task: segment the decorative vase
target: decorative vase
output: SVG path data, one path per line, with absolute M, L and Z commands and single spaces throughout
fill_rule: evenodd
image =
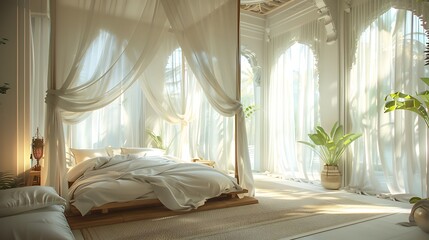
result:
M 414 204 L 411 212 L 409 217 L 410 223 L 417 225 L 420 229 L 427 233 L 429 233 L 429 200 L 421 200 Z
M 321 173 L 321 182 L 322 186 L 326 189 L 334 190 L 338 190 L 341 186 L 341 182 L 342 178 L 341 177 L 341 173 L 337 165 L 324 165 L 324 167 Z

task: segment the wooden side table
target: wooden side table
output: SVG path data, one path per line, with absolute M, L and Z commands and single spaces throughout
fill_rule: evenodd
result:
M 214 168 L 215 162 L 210 160 L 205 160 L 194 158 L 196 159 L 192 159 L 192 162 L 197 163 L 203 164 L 211 167 Z
M 29 175 L 27 179 L 26 185 L 28 186 L 39 185 L 40 185 L 41 179 L 41 171 L 30 170 Z

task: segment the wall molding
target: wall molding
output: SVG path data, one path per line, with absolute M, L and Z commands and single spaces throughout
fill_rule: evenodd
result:
M 250 39 L 261 40 L 261 42 L 264 38 L 265 30 L 265 23 L 266 21 L 264 17 L 258 16 L 254 16 L 254 15 L 241 12 L 240 17 L 240 33 L 241 37 L 245 37 Z

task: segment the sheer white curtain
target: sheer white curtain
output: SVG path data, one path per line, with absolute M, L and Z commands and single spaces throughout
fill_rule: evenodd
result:
M 167 31 L 166 24 L 167 20 L 158 1 L 129 1 L 125 2 L 117 1 L 51 1 L 51 8 L 52 28 L 50 54 L 50 67 L 48 83 L 48 93 L 46 98 L 47 110 L 45 125 L 46 146 L 45 163 L 42 176 L 45 185 L 54 186 L 61 195 L 65 196 L 67 192 L 65 157 L 65 143 L 63 129 L 63 123 L 76 123 L 85 118 L 83 113 L 103 107 L 115 100 L 133 83 L 137 80 L 156 52 L 160 37 Z M 85 55 L 89 49 L 97 51 L 99 57 L 97 61 L 84 61 Z M 91 49 L 91 44 L 98 39 L 105 42 L 100 49 Z M 128 60 L 128 64 L 119 64 L 123 61 Z M 82 71 L 88 68 L 92 71 Z M 88 63 L 92 67 L 86 67 Z
M 348 96 L 347 94 L 349 125 L 351 131 L 363 133 L 363 141 L 357 142 L 354 146 L 354 156 L 352 160 L 349 190 L 371 194 L 409 194 L 421 196 L 427 196 L 428 178 L 427 167 L 427 129 L 423 121 L 418 118 L 417 114 L 407 111 L 398 111 L 391 113 L 383 113 L 384 101 L 385 96 L 394 91 L 401 91 L 413 94 L 425 89 L 419 78 L 428 76 L 429 69 L 424 67 L 424 53 L 426 38 L 420 19 L 414 13 L 425 11 L 428 5 L 416 4 L 412 1 L 388 1 L 377 0 L 373 1 L 363 1 L 353 6 L 349 17 L 351 26 L 349 34 L 350 38 L 349 46 L 352 50 L 349 64 L 350 74 L 348 82 Z M 425 9 L 404 10 L 425 6 Z M 395 9 L 394 6 L 402 9 Z
M 111 103 L 106 106 L 84 114 L 84 120 L 65 125 L 66 129 L 66 146 L 76 148 L 103 148 L 107 146 L 117 147 L 124 146 L 139 146 L 143 145 L 145 141 L 144 134 L 139 134 L 145 132 L 145 121 L 146 115 L 145 106 L 146 101 L 138 84 L 133 84 Z M 117 39 L 114 35 L 106 31 L 100 31 L 98 36 L 92 42 L 85 53 L 82 59 L 82 67 L 78 78 L 82 80 L 87 79 L 94 75 L 98 71 L 96 63 L 107 56 L 109 51 L 104 49 L 113 47 L 111 44 Z M 124 67 L 132 63 L 130 58 L 125 57 L 118 59 L 116 65 Z M 122 79 L 121 72 L 117 71 L 112 77 L 112 83 L 119 84 Z
M 189 70 L 187 66 L 181 49 L 173 33 L 170 33 L 162 39 L 162 47 L 154 57 L 145 74 L 141 81 L 141 85 L 146 97 L 157 113 L 170 123 L 177 123 L 186 125 L 193 114 L 191 109 L 193 95 L 188 93 L 194 92 L 195 86 L 195 79 L 193 79 L 193 74 Z M 161 94 L 156 90 L 162 90 Z
M 163 47 L 149 66 L 141 84 L 146 97 L 161 118 L 148 123 L 150 130 L 162 137 L 164 145 L 168 153 L 189 161 L 194 157 L 197 157 L 193 149 L 189 136 L 189 127 L 191 122 L 195 121 L 199 118 L 198 109 L 202 97 L 202 93 L 194 76 L 187 63 L 180 47 L 175 39 L 175 35 L 171 32 L 168 39 L 162 39 L 168 44 L 163 44 Z
M 255 155 L 259 154 L 260 149 L 259 145 L 261 141 L 258 141 L 259 137 L 259 119 L 259 115 L 261 107 L 259 100 L 259 75 L 260 68 L 257 64 L 255 54 L 248 49 L 243 49 L 242 46 L 241 65 L 241 101 L 245 109 L 253 106 L 253 108 L 250 112 L 246 112 L 246 128 L 248 137 L 249 153 L 250 160 L 252 169 L 259 169 L 259 163 L 255 163 Z
M 31 127 L 30 126 L 32 137 L 36 134 L 38 128 L 41 135 L 43 135 L 45 127 L 44 124 L 45 109 L 44 104 L 44 98 L 47 87 L 46 81 L 48 70 L 49 37 L 50 27 L 50 21 L 48 15 L 33 14 L 31 17 L 31 39 L 32 43 L 31 46 L 32 54 L 31 83 L 31 87 L 30 116 L 32 116 Z
M 171 25 L 189 65 L 196 76 L 209 102 L 218 112 L 224 116 L 231 117 L 235 115 L 237 119 L 235 140 L 237 141 L 237 149 L 236 156 L 238 161 L 236 165 L 241 185 L 248 190 L 250 195 L 254 195 L 253 182 L 253 177 L 251 173 L 251 169 L 247 144 L 247 137 L 245 127 L 245 120 L 242 105 L 239 100 L 239 96 L 236 88 L 238 76 L 236 71 L 239 54 L 238 41 L 238 27 L 239 1 L 232 0 L 216 1 L 201 1 L 195 0 L 181 1 L 181 4 L 175 4 L 174 1 L 161 0 Z M 216 44 L 220 42 L 226 42 L 226 44 Z M 182 14 L 185 12 L 190 14 Z
M 322 32 L 318 22 L 311 22 L 298 29 L 279 36 L 272 36 L 268 44 L 269 48 L 268 54 L 271 68 L 270 77 L 265 90 L 266 121 L 264 125 L 266 129 L 266 143 L 264 147 L 267 158 L 264 168 L 271 173 L 289 179 L 294 179 L 302 181 L 320 180 L 320 162 L 310 149 L 296 142 L 300 140 L 308 140 L 307 134 L 312 131 L 316 125 L 320 123 L 319 116 L 319 90 L 317 62 L 319 51 L 316 39 L 322 39 Z

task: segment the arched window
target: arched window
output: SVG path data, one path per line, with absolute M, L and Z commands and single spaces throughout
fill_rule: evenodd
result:
M 280 174 L 287 178 L 298 179 L 306 181 L 316 180 L 320 179 L 320 164 L 319 160 L 309 148 L 297 143 L 298 140 L 306 140 L 309 132 L 313 131 L 315 126 L 319 123 L 319 95 L 318 74 L 315 56 L 311 48 L 307 45 L 299 43 L 295 43 L 284 51 L 277 60 L 270 76 L 268 112 L 268 134 L 269 140 L 268 151 L 269 164 L 268 168 L 270 172 Z
M 414 94 L 425 89 L 419 78 L 429 76 L 428 68 L 424 68 L 424 54 L 426 38 L 423 28 L 419 19 L 410 11 L 391 8 L 387 11 L 382 13 L 369 24 L 359 36 L 348 83 L 348 113 L 353 132 L 363 132 L 363 140 L 358 142 L 354 146 L 354 155 L 352 162 L 350 188 L 370 193 L 410 193 L 423 195 L 425 177 L 422 173 L 422 169 L 426 169 L 427 139 L 427 130 L 424 122 L 419 120 L 417 114 L 406 111 L 398 111 L 391 113 L 384 113 L 385 97 L 390 93 L 398 91 Z
M 246 117 L 246 126 L 249 150 L 250 160 L 253 169 L 259 169 L 259 161 L 257 161 L 260 150 L 260 138 L 259 127 L 260 121 L 259 122 L 260 111 L 259 91 L 260 85 L 260 68 L 257 63 L 255 54 L 246 48 L 242 47 L 241 54 L 241 102 L 242 102 Z

